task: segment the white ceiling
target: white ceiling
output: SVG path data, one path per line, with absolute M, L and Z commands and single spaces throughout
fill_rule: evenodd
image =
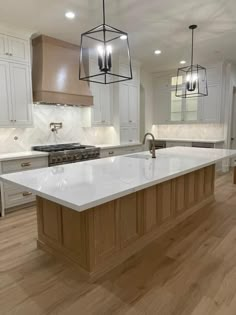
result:
M 178 68 L 180 59 L 189 61 L 191 32 L 187 29 L 190 24 L 198 24 L 199 28 L 196 33 L 196 55 L 195 62 L 202 63 L 209 63 L 228 58 L 236 63 L 236 0 L 120 0 L 106 0 L 107 14 L 107 23 L 122 30 L 127 31 L 129 35 L 132 56 L 140 60 L 144 66 L 151 71 L 160 71 L 172 68 Z M 80 34 L 102 22 L 102 0 L 0 0 L 0 19 L 1 23 L 41 33 L 75 43 L 80 43 Z M 72 10 L 77 14 L 76 19 L 72 20 L 65 19 L 64 15 L 66 10 Z M 155 49 L 162 49 L 162 54 L 157 56 L 153 54 Z

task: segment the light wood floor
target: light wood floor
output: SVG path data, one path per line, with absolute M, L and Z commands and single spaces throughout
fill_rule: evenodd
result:
M 232 185 L 232 177 L 228 175 L 221 177 L 217 180 L 216 201 L 210 206 L 204 208 L 160 239 L 154 242 L 138 254 L 94 284 L 87 283 L 73 270 L 36 248 L 36 218 L 35 209 L 31 208 L 16 212 L 0 220 L 0 314 L 36 315 L 40 314 L 97 315 L 123 314 L 128 315 L 191 315 L 236 315 L 236 186 Z

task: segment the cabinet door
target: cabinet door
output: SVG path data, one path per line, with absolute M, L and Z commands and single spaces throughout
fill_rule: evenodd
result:
M 2 127 L 7 126 L 11 126 L 13 123 L 12 108 L 11 101 L 11 97 L 10 90 L 11 92 L 10 85 L 10 75 L 9 66 L 8 62 L 0 61 L 0 126 Z
M 162 90 L 157 90 L 155 93 L 154 105 L 153 120 L 153 124 L 166 124 L 169 122 L 170 112 L 171 95 L 169 90 L 167 89 L 160 89 Z
M 94 101 L 93 107 L 92 110 L 92 124 L 97 125 L 97 124 L 101 124 L 102 118 L 101 100 L 100 94 L 101 90 L 100 91 L 100 86 L 99 84 L 91 83 L 90 86 Z
M 120 140 L 121 144 L 133 143 L 137 143 L 138 141 L 138 128 L 134 127 L 124 127 L 120 129 Z
M 135 127 L 138 123 L 138 101 L 139 95 L 138 96 L 139 91 L 139 88 L 136 86 L 129 86 L 129 124 L 135 125 Z
M 8 59 L 9 58 L 8 51 L 8 45 L 7 36 L 3 34 L 0 34 L 0 58 Z
M 32 99 L 31 88 L 30 71 L 29 67 L 25 65 L 11 63 L 10 66 L 11 88 L 11 94 L 15 125 L 20 126 L 24 126 L 32 124 Z
M 102 85 L 101 88 L 101 104 L 102 120 L 102 124 L 109 125 L 111 125 L 111 115 L 113 103 L 112 101 L 113 95 L 112 86 L 110 85 Z
M 129 124 L 129 85 L 121 83 L 120 85 L 119 92 L 120 113 L 120 122 L 121 126 L 128 126 Z
M 8 36 L 8 39 L 9 53 L 12 60 L 20 62 L 28 62 L 29 64 L 29 46 L 28 41 L 14 37 Z
M 220 114 L 221 94 L 221 89 L 219 85 L 214 85 L 216 86 L 208 86 L 208 96 L 204 97 L 203 96 L 202 102 L 201 121 L 205 123 L 216 123 L 220 122 Z
M 129 142 L 133 143 L 137 143 L 138 141 L 138 128 L 134 127 L 130 127 L 129 130 Z

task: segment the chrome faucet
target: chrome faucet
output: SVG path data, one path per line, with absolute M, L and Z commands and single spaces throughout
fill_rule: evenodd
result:
M 146 138 L 147 136 L 151 136 L 152 138 L 152 149 L 150 151 L 151 155 L 152 153 L 152 158 L 156 158 L 155 145 L 155 138 L 153 134 L 151 133 L 147 133 L 144 135 L 143 144 L 145 144 Z

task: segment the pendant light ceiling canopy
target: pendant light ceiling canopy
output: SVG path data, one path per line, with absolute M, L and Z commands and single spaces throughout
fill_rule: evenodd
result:
M 102 0 L 103 6 L 103 23 L 100 25 L 82 34 L 81 37 L 80 63 L 79 78 L 81 80 L 103 84 L 109 84 L 132 79 L 132 71 L 130 53 L 128 37 L 127 33 L 111 26 L 107 25 L 106 23 L 105 0 Z M 122 73 L 119 72 L 119 59 L 122 58 L 122 62 L 128 66 L 126 71 Z
M 189 28 L 192 32 L 192 36 L 191 59 L 191 64 L 190 66 L 186 66 L 178 69 L 177 75 L 176 92 L 176 97 L 189 98 L 194 97 L 198 97 L 207 96 L 208 94 L 207 77 L 206 68 L 203 67 L 199 65 L 198 64 L 194 65 L 193 58 L 193 53 L 194 47 L 193 49 L 194 39 L 194 31 L 197 27 L 197 25 L 193 25 L 189 26 Z

